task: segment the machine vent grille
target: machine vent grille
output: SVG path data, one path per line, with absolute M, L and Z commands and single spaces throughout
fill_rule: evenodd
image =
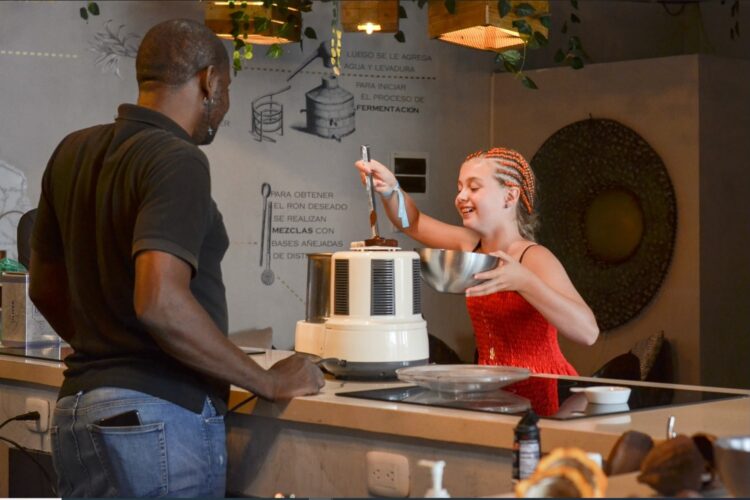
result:
M 334 302 L 334 314 L 339 315 L 349 315 L 349 260 L 337 259 L 335 263 Z
M 374 259 L 371 262 L 371 316 L 395 315 L 395 287 L 394 264 L 394 260 Z
M 413 310 L 414 315 L 421 314 L 421 284 L 420 263 L 420 259 L 413 259 L 412 264 L 412 278 L 413 290 L 412 294 Z

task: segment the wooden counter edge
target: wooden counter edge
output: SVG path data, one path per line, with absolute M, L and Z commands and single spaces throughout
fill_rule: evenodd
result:
M 63 363 L 59 362 L 43 361 L 11 356 L 4 356 L 0 355 L 0 380 L 7 380 L 51 387 L 51 388 L 60 389 L 64 379 L 63 374 L 65 367 Z

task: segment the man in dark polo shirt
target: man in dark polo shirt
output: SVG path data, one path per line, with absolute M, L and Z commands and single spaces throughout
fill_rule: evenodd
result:
M 174 19 L 154 26 L 144 37 L 135 63 L 139 88 L 138 105 L 121 104 L 115 123 L 74 132 L 65 138 L 52 155 L 42 180 L 42 190 L 32 241 L 30 297 L 54 328 L 72 346 L 51 429 L 51 443 L 60 496 L 224 496 L 226 456 L 224 421 L 230 382 L 271 400 L 316 393 L 324 383 L 319 368 L 296 355 L 264 370 L 227 339 L 227 309 L 220 264 L 229 242 L 220 213 L 211 197 L 208 159 L 196 145 L 210 143 L 229 106 L 229 60 L 221 41 L 201 23 Z

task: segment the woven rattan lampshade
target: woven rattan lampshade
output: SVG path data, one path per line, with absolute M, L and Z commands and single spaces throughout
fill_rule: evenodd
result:
M 262 1 L 248 1 L 244 11 L 249 17 L 246 38 L 241 33 L 240 38 L 247 43 L 251 44 L 268 45 L 276 43 L 281 44 L 300 41 L 301 23 L 300 2 L 296 0 L 290 0 L 285 3 L 286 9 L 281 8 L 274 1 L 269 8 L 264 7 Z M 214 2 L 204 2 L 205 8 L 205 24 L 221 38 L 233 40 L 232 32 L 233 26 L 231 18 L 231 14 L 242 10 L 240 6 L 242 2 L 236 0 L 235 7 L 231 8 L 228 1 Z M 255 32 L 254 17 L 264 17 L 271 20 L 268 29 L 261 32 Z M 278 35 L 280 30 L 291 14 L 296 20 L 292 28 L 283 37 Z
M 520 46 L 524 43 L 519 34 L 517 28 L 513 26 L 513 21 L 520 19 L 512 9 L 517 5 L 523 3 L 529 4 L 535 8 L 537 14 L 547 14 L 549 10 L 549 2 L 529 0 L 518 1 L 510 0 L 511 11 L 503 17 L 500 16 L 497 0 L 457 0 L 455 13 L 451 14 L 447 9 L 443 0 L 429 0 L 428 28 L 429 36 L 451 43 L 468 47 L 499 52 Z M 533 31 L 538 31 L 547 36 L 548 30 L 537 18 L 523 18 L 528 22 Z
M 399 20 L 398 10 L 399 4 L 398 0 L 341 0 L 341 23 L 344 32 L 398 32 Z

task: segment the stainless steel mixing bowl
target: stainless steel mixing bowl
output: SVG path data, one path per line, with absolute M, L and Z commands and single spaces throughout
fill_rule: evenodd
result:
M 717 439 L 713 446 L 716 464 L 720 476 L 727 490 L 734 496 L 740 498 L 745 498 L 750 497 L 750 435 L 743 436 L 734 436 L 724 437 Z
M 421 263 L 421 275 L 423 280 L 436 290 L 440 292 L 463 294 L 467 288 L 478 284 L 482 281 L 474 279 L 475 274 L 492 269 L 497 266 L 498 258 L 490 255 L 464 251 L 427 248 L 414 249 L 419 254 Z

